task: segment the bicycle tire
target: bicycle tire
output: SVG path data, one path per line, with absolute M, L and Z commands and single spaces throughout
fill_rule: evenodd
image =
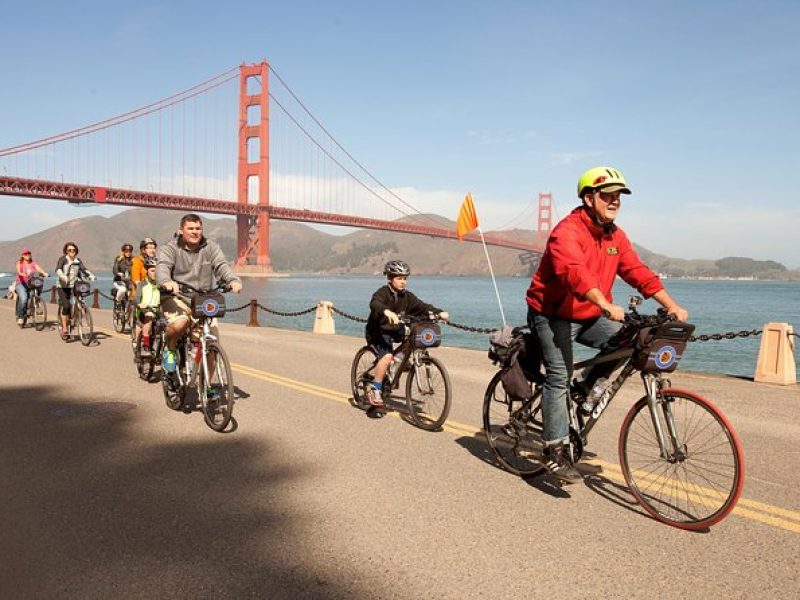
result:
M 33 306 L 32 315 L 33 327 L 38 331 L 42 331 L 46 325 L 47 319 L 47 308 L 46 304 L 38 294 L 33 296 Z
M 78 321 L 77 323 L 79 336 L 82 344 L 86 346 L 90 345 L 94 339 L 93 321 L 90 308 L 83 303 L 78 306 L 77 313 Z
M 534 476 L 544 471 L 541 459 L 543 444 L 542 439 L 541 388 L 534 389 L 534 399 L 531 405 L 531 418 L 524 423 L 512 423 L 511 415 L 522 407 L 523 401 L 511 398 L 505 391 L 501 382 L 502 371 L 498 371 L 489 382 L 485 393 L 483 407 L 483 418 L 484 434 L 497 462 L 506 470 L 520 476 Z
M 155 362 L 157 358 L 155 343 L 154 343 L 149 357 L 142 357 L 141 353 L 142 341 L 142 336 L 140 336 L 136 344 L 134 356 L 138 374 L 141 379 L 148 382 L 150 381 L 155 367 Z
M 354 357 L 351 368 L 351 386 L 352 396 L 349 400 L 352 405 L 362 410 L 368 410 L 371 406 L 367 399 L 364 391 L 364 387 L 371 384 L 373 379 L 368 373 L 369 369 L 375 365 L 377 355 L 371 346 L 365 345 L 357 351 Z
M 209 369 L 209 380 L 205 381 L 205 374 L 201 369 L 198 379 L 198 391 L 206 424 L 214 431 L 223 432 L 228 426 L 232 417 L 235 400 L 235 389 L 233 381 L 232 370 L 226 354 L 222 347 L 217 342 L 209 342 L 206 347 L 206 361 L 210 362 L 209 357 L 214 354 L 216 360 L 214 370 Z M 209 400 L 208 395 L 208 390 L 214 390 L 218 395 L 216 400 Z
M 665 410 L 670 411 L 682 443 L 681 454 L 666 459 L 661 456 L 646 398 L 642 398 L 633 405 L 623 421 L 620 431 L 618 451 L 623 474 L 632 493 L 644 510 L 656 520 L 681 529 L 694 530 L 706 529 L 724 519 L 734 508 L 741 494 L 744 483 L 745 466 L 742 444 L 727 418 L 707 399 L 688 391 L 673 389 L 665 389 L 658 392 L 661 421 Z M 663 434 L 670 440 L 665 425 Z
M 415 425 L 422 429 L 429 431 L 436 431 L 441 429 L 449 414 L 451 402 L 452 387 L 448 372 L 440 360 L 431 356 L 422 356 L 419 366 L 412 366 L 406 378 L 406 399 L 409 412 Z
M 125 328 L 126 303 L 115 302 L 112 312 L 112 318 L 114 330 L 118 333 L 123 333 Z

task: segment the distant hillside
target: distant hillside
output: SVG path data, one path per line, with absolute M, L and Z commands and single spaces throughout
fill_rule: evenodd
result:
M 388 258 L 400 257 L 412 264 L 416 274 L 466 275 L 486 274 L 485 255 L 480 244 L 400 233 L 363 230 L 340 236 L 325 233 L 303 224 L 274 220 L 271 224 L 271 257 L 274 269 L 279 272 L 303 272 L 369 274 L 379 273 Z M 122 242 L 130 242 L 138 252 L 138 240 L 150 236 L 162 243 L 172 239 L 181 213 L 146 209 L 132 209 L 111 217 L 90 216 L 71 220 L 63 224 L 14 241 L 0 242 L 0 271 L 11 271 L 21 246 L 32 248 L 35 257 L 47 270 L 52 270 L 64 244 L 69 241 L 76 243 L 81 250 L 80 255 L 90 269 L 108 272 Z M 764 278 L 800 279 L 800 272 L 788 270 L 779 263 L 741 258 L 729 258 L 716 261 L 674 259 L 637 247 L 640 256 L 657 271 L 674 277 L 687 276 L 753 276 Z M 235 220 L 231 218 L 205 218 L 205 235 L 219 242 L 227 256 L 232 259 L 236 252 Z M 521 262 L 519 251 L 490 247 L 489 251 L 496 274 L 503 276 L 529 276 L 530 266 Z M 531 243 L 535 234 L 530 231 L 504 231 L 503 235 Z M 435 219 L 444 228 L 455 229 L 455 222 L 435 215 L 425 215 L 424 220 Z M 404 219 L 412 221 L 421 219 L 417 217 Z

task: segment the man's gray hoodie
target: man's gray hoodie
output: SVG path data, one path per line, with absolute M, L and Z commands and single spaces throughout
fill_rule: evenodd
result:
M 217 243 L 203 237 L 197 249 L 193 251 L 189 250 L 183 241 L 183 237 L 179 237 L 159 247 L 157 254 L 156 281 L 159 287 L 170 281 L 179 281 L 200 290 L 210 290 L 214 284 L 214 280 L 228 285 L 233 281 L 242 282 L 234 273 Z

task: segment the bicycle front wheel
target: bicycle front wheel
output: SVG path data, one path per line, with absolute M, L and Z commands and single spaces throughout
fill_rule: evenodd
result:
M 41 331 L 44 329 L 47 319 L 47 309 L 46 304 L 42 298 L 37 294 L 33 296 L 33 309 L 32 314 L 33 326 L 37 331 Z
M 666 444 L 666 456 L 662 455 L 646 397 L 637 401 L 628 413 L 622 424 L 619 440 L 619 455 L 624 477 L 632 493 L 641 506 L 654 518 L 669 525 L 688 530 L 706 529 L 724 519 L 734 508 L 742 492 L 745 468 L 742 444 L 727 418 L 709 400 L 690 392 L 673 389 L 664 389 L 659 392 L 657 409 Z
M 350 400 L 351 404 L 363 410 L 369 409 L 370 405 L 367 399 L 365 391 L 365 387 L 372 384 L 373 379 L 372 370 L 375 365 L 377 357 L 375 352 L 371 347 L 367 345 L 358 350 L 353 360 L 351 368 L 351 385 L 352 397 Z
M 420 428 L 431 431 L 439 430 L 446 420 L 449 413 L 451 401 L 451 383 L 447 372 L 443 364 L 436 358 L 429 356 L 422 356 L 419 366 L 412 367 L 406 379 L 406 398 L 409 411 L 413 421 Z
M 85 347 L 91 344 L 94 337 L 93 321 L 90 308 L 83 303 L 81 303 L 77 309 L 78 331 L 81 342 Z
M 125 303 L 115 302 L 112 312 L 113 325 L 116 332 L 121 333 L 125 330 L 125 326 L 126 308 Z
M 221 346 L 211 341 L 206 347 L 206 359 L 209 377 L 206 381 L 204 371 L 200 372 L 198 390 L 206 423 L 212 430 L 223 432 L 231 421 L 234 403 L 234 388 L 232 372 L 227 356 Z
M 533 476 L 545 470 L 540 461 L 543 447 L 542 437 L 541 390 L 535 390 L 533 400 L 530 406 L 530 416 L 520 414 L 523 401 L 514 399 L 506 393 L 501 381 L 502 371 L 498 371 L 491 380 L 485 393 L 483 408 L 483 420 L 484 430 L 488 443 L 500 465 L 512 473 L 522 476 Z

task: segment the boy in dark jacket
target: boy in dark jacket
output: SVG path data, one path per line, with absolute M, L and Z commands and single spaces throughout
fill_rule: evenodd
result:
M 425 303 L 406 289 L 410 268 L 408 264 L 399 260 L 391 260 L 384 266 L 384 274 L 388 277 L 387 285 L 381 287 L 373 295 L 370 302 L 370 312 L 365 331 L 366 341 L 375 349 L 378 359 L 371 388 L 367 390 L 367 398 L 372 406 L 379 409 L 384 407 L 382 396 L 382 383 L 387 370 L 393 358 L 393 344 L 403 341 L 404 328 L 400 321 L 405 316 L 426 316 L 430 313 L 436 314 L 441 321 L 447 321 L 449 317 L 448 313 L 432 305 Z

